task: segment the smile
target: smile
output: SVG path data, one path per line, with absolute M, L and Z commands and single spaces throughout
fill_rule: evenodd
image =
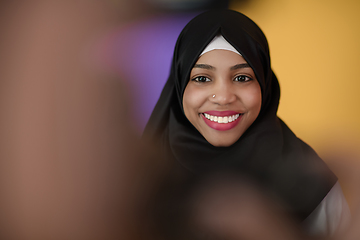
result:
M 222 116 L 215 116 L 205 113 L 204 114 L 205 118 L 206 118 L 212 121 L 219 123 L 227 123 L 235 121 L 240 115 L 241 114 L 235 114 L 235 115 L 220 117 Z
M 243 113 L 241 113 L 233 111 L 209 111 L 201 114 L 202 117 L 206 124 L 211 128 L 212 128 L 216 130 L 223 131 L 229 130 L 235 127 L 239 122 Z

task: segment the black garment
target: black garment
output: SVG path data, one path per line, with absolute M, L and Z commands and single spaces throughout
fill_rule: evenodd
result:
M 231 10 L 222 9 L 205 12 L 196 17 L 187 24 L 181 33 L 176 44 L 172 62 L 170 75 L 146 127 L 143 135 L 152 139 L 159 139 L 164 152 L 169 159 L 177 160 L 181 165 L 195 173 L 199 173 L 213 168 L 226 167 L 236 169 L 240 172 L 253 176 L 256 180 L 265 184 L 282 198 L 291 212 L 301 219 L 306 218 L 316 207 L 326 195 L 335 183 L 337 179 L 327 166 L 309 146 L 295 136 L 289 128 L 276 116 L 280 95 L 280 90 L 278 81 L 271 68 L 268 44 L 265 36 L 258 26 L 251 20 L 242 14 Z M 262 107 L 258 117 L 236 143 L 229 147 L 215 147 L 208 143 L 186 118 L 183 111 L 182 100 L 183 94 L 189 79 L 190 73 L 200 54 L 213 38 L 220 33 L 232 45 L 237 49 L 252 68 L 261 87 L 262 99 Z

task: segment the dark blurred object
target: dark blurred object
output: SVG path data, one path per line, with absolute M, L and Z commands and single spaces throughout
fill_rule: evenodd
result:
M 161 9 L 167 10 L 180 11 L 199 10 L 205 9 L 220 8 L 227 8 L 229 5 L 229 0 L 146 0 Z
M 206 240 L 210 239 L 219 240 L 249 240 L 276 239 L 291 240 L 302 239 L 304 236 L 300 226 L 296 221 L 287 215 L 276 197 L 267 189 L 261 186 L 252 179 L 247 176 L 237 174 L 230 170 L 222 170 L 199 175 L 184 175 L 180 178 L 171 177 L 163 185 L 156 199 L 154 208 L 156 228 L 162 235 L 161 239 L 191 239 Z
M 145 0 L 156 7 L 154 8 L 156 8 L 167 11 L 196 11 L 213 9 L 222 8 L 229 8 L 229 3 L 232 2 L 248 2 L 251 0 L 235 0 L 231 1 L 227 0 Z
M 347 155 L 340 155 L 341 159 L 348 159 L 343 164 L 334 166 L 348 176 L 356 202 L 356 207 L 351 225 L 340 229 L 331 236 L 309 236 L 302 223 L 288 213 L 286 207 L 278 195 L 265 185 L 246 174 L 240 174 L 232 169 L 217 169 L 212 171 L 194 175 L 190 173 L 178 174 L 169 173 L 158 190 L 148 209 L 152 216 L 152 220 L 148 220 L 155 236 L 159 239 L 165 239 L 180 240 L 184 239 L 203 240 L 276 240 L 355 240 L 359 239 L 360 234 L 359 227 L 360 219 L 359 204 L 360 200 L 359 187 L 359 157 L 354 158 Z M 337 160 L 335 164 L 341 162 Z

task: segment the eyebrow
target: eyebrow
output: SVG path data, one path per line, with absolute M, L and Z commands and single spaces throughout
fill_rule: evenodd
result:
M 195 64 L 193 68 L 198 68 L 210 70 L 215 70 L 216 68 L 210 65 L 206 64 Z M 241 64 L 237 64 L 231 67 L 230 66 L 230 70 L 234 70 L 244 68 L 250 68 L 250 65 L 247 63 L 243 63 Z
M 244 68 L 250 68 L 250 65 L 247 63 L 243 63 L 241 64 L 237 64 L 231 67 L 230 70 L 234 70 Z
M 210 70 L 215 70 L 216 68 L 210 65 L 206 64 L 195 64 L 193 68 L 200 68 Z

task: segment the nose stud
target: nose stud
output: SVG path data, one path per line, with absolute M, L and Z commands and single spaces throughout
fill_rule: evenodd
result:
M 215 98 L 215 94 L 211 97 Z

